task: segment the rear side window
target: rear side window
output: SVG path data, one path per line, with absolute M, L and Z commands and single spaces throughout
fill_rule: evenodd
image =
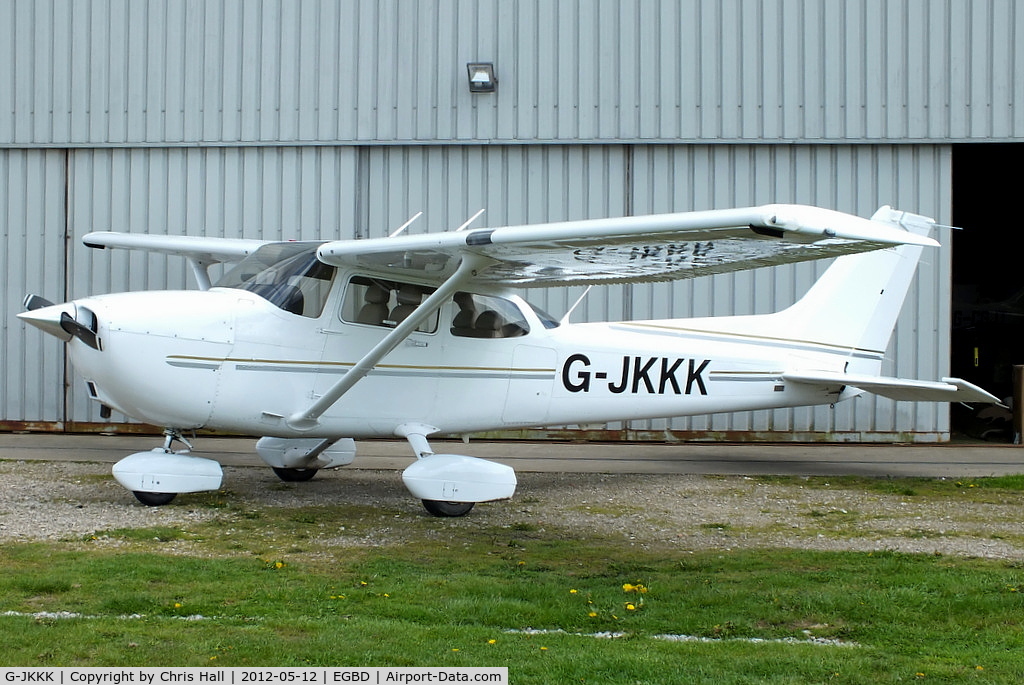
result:
M 435 289 L 424 286 L 370 277 L 356 276 L 349 281 L 341 314 L 342 319 L 348 322 L 390 328 L 394 328 L 412 313 Z M 418 333 L 435 333 L 438 326 L 438 315 L 436 312 L 417 328 Z
M 451 332 L 454 336 L 480 338 L 506 338 L 523 336 L 529 332 L 529 325 L 518 306 L 512 301 L 499 297 L 460 292 L 454 296 L 456 311 L 451 326 Z

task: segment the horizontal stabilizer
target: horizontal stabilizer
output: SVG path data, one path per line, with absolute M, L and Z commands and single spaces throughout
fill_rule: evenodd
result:
M 856 388 L 898 401 L 951 402 L 975 402 L 1001 404 L 1000 400 L 988 392 L 965 380 L 954 378 L 944 378 L 939 382 L 877 376 L 822 372 L 795 372 L 783 374 L 782 379 L 788 382 L 832 386 L 848 386 Z

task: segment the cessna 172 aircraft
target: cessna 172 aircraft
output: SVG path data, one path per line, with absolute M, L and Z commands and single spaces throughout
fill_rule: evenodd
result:
M 148 250 L 186 257 L 198 281 L 199 290 L 105 294 L 56 305 L 30 295 L 21 319 L 63 340 L 93 399 L 130 417 L 166 428 L 164 446 L 127 456 L 112 468 L 116 479 L 146 505 L 164 504 L 180 493 L 218 489 L 223 475 L 218 462 L 171 449 L 187 430 L 206 428 L 261 436 L 255 450 L 284 480 L 307 480 L 320 469 L 344 466 L 354 459 L 356 438 L 406 438 L 417 459 L 402 473 L 406 487 L 435 515 L 460 516 L 478 502 L 510 498 L 517 484 L 512 468 L 483 459 L 432 452 L 428 435 L 463 434 L 509 427 L 577 424 L 835 403 L 868 391 L 897 400 L 999 402 L 994 396 L 962 380 L 920 381 L 880 376 L 884 353 L 923 248 L 939 244 L 928 236 L 933 220 L 883 207 L 870 219 L 798 204 L 755 207 L 456 231 L 325 242 L 282 242 L 98 232 L 83 237 L 88 247 Z M 670 280 L 826 257 L 838 257 L 802 299 L 783 311 L 765 315 L 572 324 L 535 309 L 517 294 L 519 288 Z M 233 263 L 214 284 L 207 269 L 215 263 Z

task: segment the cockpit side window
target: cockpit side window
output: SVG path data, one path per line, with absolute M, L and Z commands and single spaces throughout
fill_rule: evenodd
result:
M 314 318 L 323 312 L 336 269 L 318 260 L 316 251 L 319 244 L 299 243 L 271 243 L 260 248 L 229 271 L 216 283 L 216 287 L 236 288 L 255 293 L 280 308 L 293 314 Z
M 355 276 L 350 279 L 345 296 L 341 316 L 347 322 L 394 328 L 412 313 L 435 289 L 430 287 L 365 276 Z M 438 316 L 436 312 L 418 327 L 417 331 L 423 333 L 435 333 L 438 325 Z
M 451 334 L 458 337 L 489 338 L 508 338 L 526 335 L 529 331 L 529 324 L 519 308 L 512 301 L 498 297 L 462 292 L 457 292 L 454 297 L 457 309 L 451 324 Z

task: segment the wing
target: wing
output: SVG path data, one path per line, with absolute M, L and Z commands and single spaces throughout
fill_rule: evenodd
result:
M 207 263 L 239 261 L 267 242 L 258 240 L 179 236 L 133 234 L 113 232 L 93 232 L 84 236 L 83 241 L 86 246 L 94 248 L 120 248 L 156 252 L 177 255 Z
M 363 240 L 336 241 L 323 244 L 317 255 L 327 264 L 413 273 L 440 281 L 450 276 L 467 253 L 488 259 L 489 265 L 476 271 L 474 281 L 522 287 L 540 287 L 586 283 L 614 283 L 671 280 L 836 256 L 903 244 L 938 245 L 933 239 L 909 231 L 900 225 L 902 215 L 883 208 L 876 216 L 885 220 L 865 219 L 835 211 L 799 205 L 769 205 L 757 207 L 553 223 Z M 932 222 L 916 215 L 906 215 L 927 223 Z
M 208 269 L 213 264 L 238 261 L 253 253 L 268 241 L 211 237 L 169 236 L 163 235 L 130 234 L 114 232 L 93 232 L 84 236 L 83 241 L 90 248 L 118 248 L 140 250 L 182 256 L 186 258 L 192 269 L 200 290 L 207 290 L 212 286 Z
M 837 387 L 853 387 L 895 400 L 933 402 L 974 402 L 1002 404 L 999 399 L 977 386 L 962 379 L 952 378 L 943 378 L 941 382 L 925 381 L 887 377 L 818 372 L 808 373 L 783 373 L 783 379 L 790 382 Z

